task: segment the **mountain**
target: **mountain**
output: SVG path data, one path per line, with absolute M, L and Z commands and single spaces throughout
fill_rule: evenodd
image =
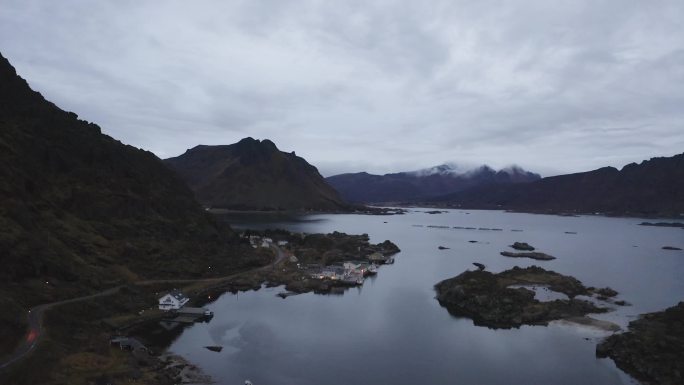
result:
M 341 195 L 346 201 L 371 203 L 384 202 L 399 202 L 412 203 L 424 201 L 439 196 L 486 184 L 517 183 L 529 182 L 540 179 L 539 175 L 524 170 L 516 166 L 502 169 L 497 171 L 485 165 L 474 169 L 463 168 L 453 164 L 444 164 L 430 168 L 411 172 L 404 172 L 381 175 L 374 175 L 363 172 L 343 174 L 328 177 L 327 180 Z
M 653 158 L 638 164 L 634 163 L 624 166 L 621 170 L 611 167 L 602 168 L 592 171 L 544 178 L 538 181 L 526 184 L 481 186 L 434 199 L 433 201 L 458 207 L 471 208 L 506 209 L 526 211 L 552 212 L 601 213 L 616 215 L 643 216 L 679 216 L 684 214 L 684 153 L 675 156 Z
M 138 278 L 196 277 L 209 275 L 206 266 L 215 266 L 212 274 L 219 275 L 259 262 L 250 246 L 239 243 L 231 228 L 218 224 L 196 201 L 191 190 L 152 153 L 123 144 L 102 133 L 98 126 L 79 119 L 75 113 L 63 111 L 31 89 L 4 57 L 0 55 L 0 202 L 0 307 L 0 356 L 7 352 L 25 332 L 26 310 L 30 306 L 93 291 Z
M 345 208 L 345 204 L 335 190 L 325 181 L 316 168 L 294 153 L 286 153 L 278 150 L 275 144 L 269 140 L 258 140 L 248 137 L 234 144 L 213 146 L 199 145 L 174 158 L 166 159 L 165 163 L 187 182 L 199 201 L 208 207 L 247 210 L 339 210 Z

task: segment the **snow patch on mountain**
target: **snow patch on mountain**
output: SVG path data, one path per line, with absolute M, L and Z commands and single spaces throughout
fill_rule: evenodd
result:
M 406 173 L 418 177 L 422 177 L 434 175 L 453 176 L 471 176 L 486 173 L 486 174 L 503 173 L 513 176 L 527 174 L 528 172 L 518 165 L 513 164 L 500 169 L 498 171 L 487 165 L 478 165 L 480 166 L 460 164 L 453 162 L 449 162 L 443 164 Z

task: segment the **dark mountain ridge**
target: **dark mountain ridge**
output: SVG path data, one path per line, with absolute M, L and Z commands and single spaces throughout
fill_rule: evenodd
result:
M 246 210 L 310 210 L 333 211 L 341 210 L 347 207 L 336 191 L 325 181 L 316 168 L 297 155 L 280 151 L 271 140 L 257 140 L 249 137 L 230 145 L 200 145 L 188 150 L 183 154 L 177 157 L 166 159 L 165 163 L 187 182 L 199 201 L 207 207 Z
M 97 125 L 80 120 L 75 113 L 63 111 L 31 89 L 5 58 L 0 55 L 0 163 L 0 255 L 0 304 L 3 308 L 0 318 L 0 353 L 24 334 L 25 309 L 31 306 L 115 285 L 135 278 L 196 277 L 210 275 L 207 266 L 213 266 L 212 275 L 219 275 L 259 261 L 249 245 L 240 244 L 230 228 L 219 224 L 201 208 L 186 185 L 153 154 L 121 143 L 102 133 Z
M 542 212 L 601 213 L 610 215 L 678 217 L 684 214 L 684 153 L 670 157 L 655 157 L 637 164 L 632 163 L 625 166 L 620 170 L 610 166 L 587 172 L 548 177 L 535 182 L 513 185 L 491 185 L 478 187 L 445 196 L 434 198 L 432 202 L 445 204 L 453 207 L 514 210 Z
M 486 184 L 502 183 L 522 183 L 537 180 L 541 178 L 538 174 L 531 173 L 515 166 L 497 171 L 486 165 L 471 170 L 461 171 L 455 169 L 449 165 L 440 165 L 432 168 L 413 172 L 404 172 L 381 175 L 375 175 L 364 172 L 343 174 L 332 176 L 326 179 L 340 194 L 347 201 L 368 203 L 391 202 L 413 203 L 425 201 L 435 197 L 464 190 L 469 188 Z

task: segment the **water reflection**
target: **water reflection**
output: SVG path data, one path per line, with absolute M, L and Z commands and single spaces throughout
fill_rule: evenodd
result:
M 634 306 L 617 307 L 615 312 L 593 316 L 624 325 L 640 313 L 663 309 L 684 299 L 684 257 L 659 249 L 666 244 L 682 244 L 681 229 L 651 228 L 636 225 L 642 220 L 598 217 L 560 217 L 484 211 L 450 212 L 445 214 L 429 215 L 420 212 L 388 217 L 356 215 L 315 215 L 297 219 L 278 219 L 278 223 L 242 220 L 239 226 L 263 228 L 285 227 L 291 231 L 369 233 L 372 242 L 393 241 L 402 249 L 394 265 L 382 267 L 377 276 L 367 280 L 363 287 L 338 296 L 304 294 L 282 299 L 276 296 L 283 288 L 267 288 L 238 295 L 225 294 L 208 306 L 216 315 L 210 324 L 196 324 L 184 330 L 171 346 L 171 350 L 184 356 L 201 367 L 220 384 L 241 384 L 248 377 L 256 384 L 451 384 L 455 383 L 474 384 L 549 383 L 558 384 L 622 384 L 631 382 L 609 359 L 595 359 L 594 351 L 597 340 L 606 333 L 593 329 L 560 323 L 509 330 L 493 330 L 476 326 L 468 319 L 452 317 L 434 298 L 433 284 L 474 267 L 473 262 L 484 263 L 491 272 L 534 265 L 576 277 L 587 286 L 612 287 L 620 292 L 618 298 L 631 302 Z M 527 242 L 557 257 L 553 262 L 501 257 L 499 253 L 516 241 Z M 225 349 L 218 354 L 202 348 L 208 345 L 221 345 Z M 502 231 L 481 230 L 477 228 L 496 228 Z M 439 244 L 451 249 L 438 251 Z

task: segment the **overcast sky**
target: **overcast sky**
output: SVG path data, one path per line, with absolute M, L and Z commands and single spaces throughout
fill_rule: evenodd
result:
M 296 151 L 326 175 L 364 170 L 376 173 L 419 169 L 447 162 L 501 166 L 516 164 L 545 175 L 588 170 L 607 165 L 618 166 L 656 156 L 670 156 L 684 151 L 684 1 L 633 0 L 432 1 L 142 1 L 0 0 L 0 51 L 29 83 L 55 104 L 101 126 L 104 132 L 123 142 L 150 150 L 162 158 L 178 155 L 198 144 L 231 144 L 246 136 L 272 139 L 283 151 Z

